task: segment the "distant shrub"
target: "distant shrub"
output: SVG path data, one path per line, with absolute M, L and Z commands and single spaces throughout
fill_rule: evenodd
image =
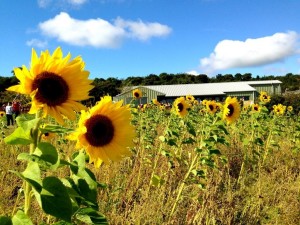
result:
M 270 112 L 272 109 L 273 105 L 281 104 L 287 106 L 292 106 L 293 108 L 294 113 L 297 114 L 300 112 L 300 94 L 288 94 L 284 95 L 274 95 L 271 97 L 271 101 L 269 102 L 267 106 Z

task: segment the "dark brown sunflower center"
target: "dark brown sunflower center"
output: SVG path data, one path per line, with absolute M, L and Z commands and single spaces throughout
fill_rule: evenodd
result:
M 138 92 L 135 92 L 134 95 L 136 98 L 139 98 L 140 96 Z
M 229 112 L 227 116 L 230 117 L 232 116 L 234 112 L 234 108 L 232 104 L 229 104 L 227 108 L 229 109 Z
M 184 107 L 182 103 L 178 103 L 177 105 L 179 113 L 180 112 L 182 112 L 184 108 Z
M 258 107 L 256 105 L 254 108 L 255 111 L 258 111 Z
M 106 145 L 110 143 L 114 136 L 114 127 L 112 123 L 111 119 L 106 116 L 102 115 L 94 115 L 86 121 L 85 125 L 87 129 L 85 136 L 89 144 L 95 147 L 101 147 Z
M 214 106 L 213 105 L 209 105 L 209 108 L 212 112 L 214 110 Z
M 60 105 L 65 102 L 68 98 L 69 90 L 69 86 L 68 86 L 66 81 L 60 76 L 54 73 L 45 71 L 38 75 L 34 80 L 32 86 L 32 90 L 34 90 L 38 89 L 38 90 L 35 97 L 39 102 L 44 103 L 50 106 L 55 106 Z

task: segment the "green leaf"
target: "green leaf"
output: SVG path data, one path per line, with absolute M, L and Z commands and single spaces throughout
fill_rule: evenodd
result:
M 195 169 L 191 171 L 195 176 L 202 178 L 206 178 L 206 171 L 204 170 L 197 170 Z
M 21 178 L 27 182 L 38 192 L 40 192 L 42 188 L 41 183 L 40 173 L 40 169 L 38 163 L 34 162 L 29 162 L 24 172 L 20 173 L 16 171 L 11 171 Z
M 168 139 L 167 142 L 168 145 L 173 146 L 177 146 L 176 141 L 175 139 Z
M 63 133 L 61 134 L 69 133 L 74 131 L 75 130 L 70 128 L 59 126 L 61 125 L 47 124 L 42 128 L 40 128 L 40 131 L 43 133 Z
M 63 184 L 58 178 L 54 177 L 46 177 L 43 181 L 43 188 L 41 192 L 41 197 L 42 207 L 45 213 L 49 214 L 60 219 L 62 219 L 68 222 L 71 222 L 72 210 L 72 204 L 66 188 Z
M 30 134 L 30 133 L 31 132 L 27 133 L 20 127 L 16 128 L 13 133 L 5 138 L 4 141 L 8 144 L 16 145 L 17 144 L 23 145 L 27 145 L 33 142 L 32 141 Z
M 157 175 L 153 175 L 153 177 L 151 179 L 151 183 L 152 185 L 157 186 L 164 184 L 164 180 L 162 179 Z
M 187 138 L 182 141 L 182 144 L 191 144 L 195 143 L 195 140 L 191 137 Z
M 212 149 L 210 150 L 209 151 L 210 156 L 211 155 L 215 154 L 216 155 L 221 155 L 221 152 L 217 149 Z
M 51 225 L 71 225 L 73 224 L 65 221 L 59 221 L 57 222 Z M 47 225 L 46 223 L 45 225 Z M 41 224 L 40 223 L 40 225 L 41 225 Z
M 17 215 L 14 215 L 12 219 L 13 225 L 33 225 L 32 221 L 30 219 L 23 211 L 19 210 L 16 214 Z
M 34 127 L 36 127 L 40 120 L 40 118 L 34 119 L 30 119 L 30 117 L 23 115 L 21 115 L 16 118 L 16 123 L 18 124 L 18 128 L 14 130 L 14 132 L 9 136 L 4 139 L 6 143 L 11 144 L 16 144 L 27 145 L 31 143 L 32 143 L 31 132 Z
M 186 122 L 188 123 L 186 124 L 188 128 L 188 132 L 195 137 L 196 137 L 196 132 L 194 128 L 190 122 Z
M 84 197 L 88 202 L 95 203 L 97 202 L 97 190 L 96 188 L 92 189 L 91 190 L 86 180 L 84 179 L 78 179 L 77 184 L 78 182 L 78 188 L 82 197 Z M 95 205 L 94 203 L 93 205 Z
M 91 225 L 95 224 L 96 225 L 107 225 L 108 223 L 106 217 L 99 212 L 92 208 L 80 208 L 76 213 L 76 219 L 77 219 L 82 222 L 89 225 L 89 224 Z
M 161 153 L 163 155 L 167 157 L 170 157 L 174 155 L 170 152 L 166 150 L 162 150 Z M 151 160 L 151 162 L 152 162 L 152 161 Z
M 53 165 L 57 163 L 58 159 L 58 154 L 56 148 L 54 146 L 47 142 L 40 142 L 37 147 L 34 153 L 36 155 L 40 156 L 41 159 L 52 164 Z
M 218 136 L 216 135 L 214 135 L 212 136 L 215 141 L 216 143 L 218 139 Z
M 244 139 L 242 144 L 245 146 L 249 144 L 250 140 L 248 139 Z
M 40 157 L 36 155 L 32 155 L 28 153 L 24 152 L 22 153 L 20 153 L 17 157 L 18 160 L 22 160 L 36 162 L 40 160 Z
M 72 166 L 70 167 L 74 174 L 72 177 L 74 181 L 78 187 L 78 189 L 83 197 L 87 199 L 85 200 L 91 201 L 95 204 L 96 204 L 97 190 L 99 184 L 96 180 L 96 178 L 92 171 L 85 167 L 86 163 L 86 159 L 85 155 L 83 151 L 80 151 L 78 155 L 75 157 L 74 162 L 78 164 L 78 168 L 74 167 L 74 165 L 72 169 Z
M 13 225 L 12 222 L 11 218 L 10 217 L 0 216 L 0 224 L 3 225 Z
M 16 118 L 16 121 L 18 125 L 18 127 L 20 127 L 25 131 L 23 132 L 31 134 L 30 133 L 31 129 L 35 127 L 36 127 L 40 120 L 40 118 L 29 119 L 29 118 L 22 115 Z
M 159 140 L 163 142 L 165 142 L 166 138 L 163 136 L 159 136 Z
M 206 141 L 202 140 L 201 141 L 199 147 L 201 149 L 207 145 Z
M 263 141 L 261 138 L 256 138 L 254 141 L 255 144 L 262 146 L 264 142 Z

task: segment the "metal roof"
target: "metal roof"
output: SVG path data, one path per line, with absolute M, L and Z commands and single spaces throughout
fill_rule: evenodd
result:
M 262 80 L 258 81 L 242 81 L 244 82 L 251 85 L 252 83 L 252 85 L 259 84 L 281 84 L 282 82 L 278 80 Z
M 212 95 L 225 95 L 225 93 L 232 92 L 242 92 L 255 91 L 256 89 L 245 83 L 237 82 L 233 82 L 231 83 L 210 83 L 192 84 L 188 84 L 166 85 L 157 85 L 143 86 L 143 87 L 157 91 L 165 94 L 166 97 L 182 96 L 189 95 L 197 96 Z
M 224 95 L 231 92 L 253 92 L 257 90 L 250 85 L 267 84 L 279 84 L 283 82 L 276 80 L 267 80 L 265 81 L 249 81 L 233 82 L 211 83 L 186 84 L 161 85 L 145 85 L 130 87 L 130 90 L 124 91 L 126 92 L 132 90 L 136 88 L 142 87 L 153 90 L 159 92 L 163 94 L 167 97 L 173 97 L 189 95 L 198 96 L 220 95 Z

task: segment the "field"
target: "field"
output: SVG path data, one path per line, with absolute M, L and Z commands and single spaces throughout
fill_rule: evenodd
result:
M 142 109 L 132 108 L 132 123 L 135 127 L 136 132 L 131 156 L 110 164 L 102 164 L 99 169 L 87 163 L 87 168 L 95 174 L 95 178 L 100 184 L 97 190 L 97 200 L 99 211 L 104 214 L 110 224 L 250 224 L 291 224 L 299 224 L 300 218 L 300 121 L 299 116 L 287 111 L 282 115 L 276 115 L 260 105 L 260 109 L 243 108 L 236 121 L 229 124 L 223 117 L 223 110 L 210 112 L 201 104 L 192 106 L 187 112 L 186 116 L 181 117 L 166 108 L 152 104 Z M 13 216 L 19 209 L 23 209 L 25 187 L 21 178 L 11 171 L 23 171 L 28 161 L 17 159 L 18 155 L 29 151 L 28 145 L 9 145 L 4 142 L 4 138 L 10 135 L 17 126 L 6 127 L 4 117 L 2 117 L 0 152 L 1 157 L 0 164 L 0 215 Z M 68 161 L 76 151 L 74 142 L 67 139 L 65 133 L 59 133 L 46 140 L 55 145 L 61 159 Z M 56 219 L 42 211 L 33 196 L 29 215 L 34 224 L 45 223 L 54 223 Z M 70 170 L 64 167 L 41 171 L 43 177 L 52 175 L 61 178 L 70 176 Z M 69 122 L 68 127 L 72 128 L 76 127 L 76 122 Z

